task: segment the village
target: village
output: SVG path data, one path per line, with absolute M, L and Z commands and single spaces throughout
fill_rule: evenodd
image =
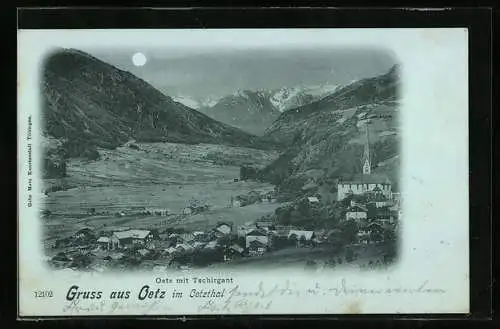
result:
M 394 260 L 396 256 L 398 230 L 402 215 L 401 206 L 402 202 L 400 193 L 392 191 L 392 182 L 382 173 L 373 173 L 367 132 L 367 137 L 362 162 L 362 173 L 353 175 L 348 179 L 338 178 L 337 183 L 336 201 L 324 199 L 317 192 L 299 197 L 288 203 L 278 203 L 281 197 L 279 189 L 268 191 L 251 191 L 245 194 L 230 197 L 226 208 L 237 208 L 281 204 L 271 213 L 244 223 L 225 220 L 204 227 L 189 225 L 193 216 L 215 211 L 212 206 L 195 199 L 190 200 L 189 205 L 176 214 L 166 208 L 141 208 L 125 211 L 120 210 L 113 214 L 115 218 L 125 217 L 124 223 L 134 225 L 130 227 L 119 225 L 104 225 L 97 229 L 91 226 L 81 228 L 69 236 L 59 238 L 48 247 L 54 255 L 48 260 L 52 267 L 96 271 L 142 269 L 180 269 L 201 268 L 220 263 L 235 265 L 265 259 L 272 263 L 283 257 L 285 248 L 291 254 L 308 254 L 306 250 L 321 250 L 329 267 L 360 260 L 360 268 L 386 265 Z M 111 214 L 90 208 L 86 216 L 93 217 Z M 164 219 L 152 224 L 149 215 Z M 367 256 L 364 252 L 378 250 L 375 255 Z M 242 175 L 233 182 L 246 178 Z
M 147 268 L 152 269 L 156 268 L 185 269 L 206 267 L 218 263 L 237 263 L 243 259 L 252 259 L 284 249 L 306 248 L 315 249 L 322 248 L 333 254 L 342 254 L 342 250 L 354 246 L 389 243 L 395 237 L 401 215 L 399 193 L 391 193 L 387 199 L 377 188 L 367 193 L 346 195 L 342 201 L 345 206 L 339 228 L 319 228 L 307 231 L 298 225 L 284 225 L 278 222 L 276 217 L 268 216 L 255 221 L 236 226 L 231 222 L 219 222 L 208 230 L 189 231 L 181 227 L 169 227 L 168 223 L 157 228 L 146 227 L 140 228 L 122 227 L 111 230 L 96 230 L 90 227 L 83 228 L 68 237 L 59 239 L 50 247 L 58 252 L 48 262 L 56 268 L 68 268 L 99 271 L 136 268 L 141 269 Z M 231 199 L 232 206 L 242 207 L 253 202 L 273 202 L 272 196 L 268 193 L 258 201 L 241 198 Z M 312 196 L 305 198 L 311 208 L 323 206 L 319 197 Z M 154 214 L 167 216 L 168 209 L 144 209 L 141 214 Z M 192 206 L 183 210 L 183 215 L 205 211 L 203 206 Z M 338 264 L 356 259 L 355 253 L 333 261 Z M 345 238 L 346 233 L 341 230 L 350 224 L 354 226 L 351 237 Z M 378 263 L 390 261 L 386 257 L 382 257 Z M 117 216 L 126 215 L 120 212 Z

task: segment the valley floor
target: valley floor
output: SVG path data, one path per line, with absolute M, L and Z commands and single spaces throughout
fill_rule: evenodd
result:
M 96 161 L 74 160 L 69 164 L 68 177 L 64 182 L 68 189 L 49 193 L 42 200 L 42 208 L 50 212 L 50 216 L 44 220 L 44 240 L 46 245 L 51 245 L 58 239 L 70 235 L 83 228 L 88 227 L 96 231 L 108 231 L 126 227 L 141 229 L 161 229 L 167 227 L 181 227 L 187 230 L 202 230 L 212 226 L 221 221 L 227 221 L 239 225 L 249 221 L 254 221 L 272 212 L 282 204 L 277 203 L 259 204 L 230 208 L 231 198 L 254 191 L 261 193 L 271 192 L 275 187 L 267 183 L 239 181 L 239 164 L 248 164 L 263 167 L 278 156 L 273 152 L 216 145 L 190 145 L 163 143 L 152 144 L 136 144 L 138 149 L 125 146 L 114 150 L 100 150 L 101 159 Z M 183 210 L 193 202 L 210 205 L 210 209 L 198 214 L 183 214 Z M 164 209 L 168 210 L 168 216 L 150 215 L 137 215 L 143 208 Z M 47 180 L 44 184 L 48 187 L 61 182 Z M 216 162 L 225 161 L 231 165 L 221 165 Z

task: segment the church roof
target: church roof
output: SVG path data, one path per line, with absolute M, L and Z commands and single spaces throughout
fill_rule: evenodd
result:
M 349 179 L 339 179 L 339 184 L 391 184 L 390 180 L 388 178 L 385 174 L 358 174 Z

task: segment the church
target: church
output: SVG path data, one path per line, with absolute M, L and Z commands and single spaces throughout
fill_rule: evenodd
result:
M 373 196 L 389 199 L 392 197 L 392 184 L 386 175 L 373 173 L 371 171 L 371 164 L 370 149 L 368 127 L 366 129 L 366 138 L 363 157 L 362 161 L 363 165 L 363 170 L 362 174 L 358 174 L 349 180 L 339 179 L 338 183 L 337 196 L 338 201 L 345 199 L 349 195 L 354 195 L 373 194 Z

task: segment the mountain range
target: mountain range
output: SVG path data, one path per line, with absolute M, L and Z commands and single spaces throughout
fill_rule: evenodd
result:
M 374 77 L 362 79 L 342 87 L 314 88 L 292 88 L 268 91 L 238 91 L 196 110 L 160 92 L 149 84 L 128 72 L 121 70 L 86 53 L 72 49 L 63 49 L 52 54 L 45 60 L 42 79 L 42 114 L 45 125 L 43 131 L 47 152 L 44 160 L 46 176 L 56 177 L 64 174 L 65 157 L 85 157 L 96 160 L 99 156 L 98 148 L 114 148 L 133 140 L 140 142 L 208 143 L 266 149 L 280 149 L 281 153 L 278 159 L 263 169 L 257 171 L 258 179 L 269 181 L 280 188 L 307 193 L 331 193 L 336 186 L 335 181 L 338 177 L 352 175 L 360 172 L 366 129 L 370 134 L 373 171 L 387 173 L 397 190 L 398 171 L 400 159 L 400 135 L 398 118 L 400 80 L 398 67 L 394 66 L 387 73 Z
M 307 104 L 311 103 L 333 92 L 338 86 L 328 85 L 286 87 L 270 90 L 238 90 L 232 94 L 219 98 L 211 98 L 204 100 L 197 100 L 186 95 L 174 97 L 175 100 L 181 103 L 194 108 L 214 119 L 239 128 L 250 133 L 258 135 L 262 135 L 265 131 L 282 112 Z

